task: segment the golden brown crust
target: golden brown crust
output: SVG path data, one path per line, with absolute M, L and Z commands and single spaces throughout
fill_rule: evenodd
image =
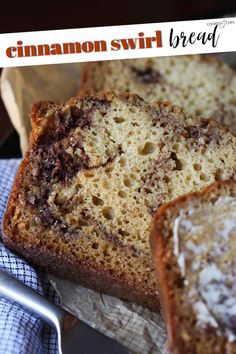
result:
M 9 210 L 4 220 L 4 232 L 7 237 L 3 236 L 3 240 L 7 247 L 8 247 L 21 256 L 25 257 L 27 261 L 28 261 L 35 265 L 40 266 L 43 270 L 48 272 L 63 279 L 67 279 L 73 282 L 77 282 L 83 286 L 90 288 L 98 292 L 106 293 L 112 296 L 118 297 L 143 306 L 155 311 L 159 310 L 160 307 L 159 300 L 156 295 L 152 293 L 148 294 L 142 286 L 138 287 L 124 276 L 123 278 L 117 276 L 104 269 L 92 267 L 88 268 L 89 266 L 78 262 L 78 260 L 69 253 L 61 252 L 45 247 L 40 246 L 36 243 L 30 243 L 20 242 L 18 238 L 15 239 L 12 231 L 8 226 L 7 219 L 12 217 L 12 213 Z M 14 204 L 11 202 L 11 208 L 14 208 Z
M 60 234 L 56 243 L 52 245 L 47 243 L 47 230 L 44 226 L 43 232 L 33 233 L 24 225 L 21 229 L 20 235 L 17 231 L 11 224 L 16 208 L 23 208 L 20 199 L 20 191 L 22 188 L 27 168 L 33 160 L 29 158 L 30 151 L 40 149 L 46 140 L 46 150 L 58 137 L 58 126 L 60 126 L 60 118 L 54 119 L 53 113 L 57 114 L 61 107 L 69 109 L 79 101 L 83 107 L 88 108 L 88 100 L 94 107 L 97 103 L 104 105 L 104 99 L 106 105 L 115 98 L 119 97 L 123 101 L 130 107 L 130 105 L 140 108 L 144 112 L 150 114 L 151 123 L 156 123 L 151 119 L 156 119 L 163 118 L 166 124 L 166 115 L 171 114 L 173 119 L 179 124 L 179 119 L 176 119 L 175 114 L 182 117 L 181 109 L 168 103 L 156 104 L 158 103 L 148 104 L 138 95 L 106 93 L 94 96 L 83 96 L 83 98 L 74 98 L 62 105 L 58 103 L 48 102 L 42 102 L 34 106 L 32 114 L 33 130 L 31 135 L 29 149 L 20 167 L 15 179 L 10 196 L 4 221 L 4 230 L 5 232 L 4 241 L 9 247 L 33 262 L 58 275 L 72 280 L 76 280 L 81 283 L 96 290 L 105 292 L 138 303 L 155 310 L 159 310 L 159 301 L 156 288 L 140 281 L 133 282 L 131 277 L 126 276 L 125 272 L 119 275 L 119 276 L 110 270 L 106 271 L 90 261 L 80 261 L 67 249 L 68 240 L 74 240 L 71 238 L 66 239 Z M 217 123 L 213 123 L 208 120 L 198 119 L 196 124 L 203 125 L 204 135 L 208 133 L 207 127 L 209 124 L 210 136 L 210 145 L 218 137 L 224 136 L 225 130 Z M 192 121 L 187 120 L 183 114 L 183 120 L 182 124 L 190 127 L 191 129 L 185 133 L 190 135 L 191 142 L 195 143 L 195 131 L 192 132 Z M 63 139 L 68 135 L 68 131 L 65 128 L 62 135 Z M 39 155 L 39 162 L 41 167 L 42 159 L 43 155 Z M 216 129 L 220 128 L 218 133 L 212 129 L 212 124 Z M 35 215 L 33 212 L 31 218 L 31 222 Z M 138 258 L 141 265 L 140 258 L 145 257 L 142 255 Z M 64 145 L 59 148 L 64 151 Z M 30 205 L 28 210 L 32 210 L 32 205 Z M 174 167 L 176 161 L 172 160 Z M 229 140 L 234 138 L 229 135 Z M 53 159 L 52 154 L 49 158 Z M 122 244 L 121 247 L 126 248 Z M 147 259 L 149 260 L 149 253 Z
M 156 293 L 156 289 L 150 289 L 144 284 L 138 284 L 127 278 L 125 274 L 121 277 L 104 269 L 98 268 L 92 264 L 79 262 L 71 253 L 67 253 L 66 250 L 54 249 L 50 248 L 37 237 L 32 241 L 25 229 L 25 234 L 18 235 L 12 227 L 10 221 L 14 215 L 15 210 L 18 206 L 19 191 L 21 190 L 24 177 L 24 173 L 29 163 L 29 152 L 47 131 L 48 121 L 46 115 L 53 110 L 61 105 L 57 102 L 50 101 L 48 102 L 40 102 L 32 106 L 32 130 L 28 150 L 17 172 L 10 194 L 5 215 L 3 221 L 3 241 L 9 248 L 25 258 L 33 264 L 40 266 L 43 269 L 59 277 L 68 279 L 77 282 L 98 292 L 104 292 L 117 297 L 139 304 L 152 310 L 158 311 L 160 307 L 159 299 Z M 130 95 L 125 93 L 118 96 L 129 104 L 139 105 L 144 103 L 138 95 Z M 95 96 L 102 99 L 107 98 L 112 99 L 115 94 L 111 93 L 108 94 L 103 93 Z M 68 105 L 76 101 L 76 97 L 68 100 Z
M 90 92 L 90 80 L 89 76 L 90 66 L 94 63 L 90 63 L 90 65 L 89 66 L 88 63 L 85 66 L 84 64 L 83 70 L 81 72 L 81 83 L 79 88 L 77 92 L 78 97 L 79 96 L 83 96 L 81 95 L 86 94 Z
M 34 243 L 23 241 L 29 239 L 26 233 L 20 237 L 12 230 L 10 221 L 13 216 L 18 203 L 17 202 L 19 192 L 24 175 L 24 171 L 29 163 L 27 154 L 20 166 L 15 178 L 9 198 L 5 215 L 3 221 L 3 241 L 9 248 L 25 258 L 29 261 L 47 271 L 59 277 L 71 280 L 99 292 L 104 292 L 109 294 L 135 303 L 156 311 L 160 309 L 160 303 L 155 291 L 151 292 L 141 284 L 137 287 L 137 283 L 133 283 L 124 275 L 122 278 L 103 269 L 99 269 L 93 266 L 88 267 L 88 263 L 85 265 L 80 262 L 70 253 L 61 252 L 48 248 L 46 244 L 42 246 L 36 238 Z M 32 141 L 34 141 L 34 133 L 32 133 Z
M 228 180 L 226 181 L 222 181 L 216 182 L 205 188 L 203 191 L 190 193 L 180 197 L 164 205 L 162 205 L 154 217 L 152 231 L 150 237 L 150 244 L 152 255 L 152 257 L 157 276 L 159 288 L 160 300 L 163 310 L 167 328 L 170 351 L 176 354 L 182 354 L 186 352 L 185 344 L 182 337 L 180 336 L 178 310 L 174 298 L 174 290 L 172 286 L 172 280 L 173 275 L 172 266 L 168 258 L 167 253 L 166 239 L 163 235 L 163 230 L 166 229 L 165 224 L 167 215 L 175 216 L 177 217 L 179 210 L 184 209 L 186 205 L 194 200 L 199 198 L 208 200 L 213 192 L 216 197 L 220 194 L 222 188 L 227 188 L 232 189 L 236 187 L 236 180 Z

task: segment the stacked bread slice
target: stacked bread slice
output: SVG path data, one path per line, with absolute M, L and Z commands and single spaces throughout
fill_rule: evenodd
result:
M 121 92 L 130 92 L 138 94 L 145 99 L 149 101 L 170 102 L 181 107 L 187 115 L 191 115 L 192 117 L 201 116 L 219 121 L 229 128 L 236 135 L 236 76 L 235 71 L 226 64 L 210 56 L 192 55 L 190 56 L 178 56 L 149 58 L 141 59 L 122 60 L 87 63 L 83 69 L 82 78 L 79 94 L 113 90 Z
M 32 111 L 32 130 L 29 147 L 15 178 L 4 219 L 3 241 L 13 250 L 35 264 L 60 277 L 72 280 L 90 288 L 125 299 L 155 310 L 160 310 L 159 297 L 161 293 L 172 351 L 177 354 L 236 354 L 236 288 L 235 284 L 236 246 L 236 93 L 236 76 L 234 71 L 225 64 L 210 57 L 196 55 L 175 57 L 138 59 L 89 63 L 84 66 L 78 97 L 63 103 L 48 101 L 35 104 Z M 152 228 L 151 242 L 152 256 L 150 250 L 149 237 Z M 215 182 L 211 187 L 204 188 Z
M 136 95 L 125 93 L 108 93 L 97 95 L 86 95 L 72 99 L 64 103 L 42 102 L 34 106 L 32 113 L 32 133 L 28 150 L 15 179 L 4 220 L 4 241 L 9 247 L 36 264 L 61 277 L 67 278 L 99 291 L 104 292 L 138 303 L 155 310 L 159 309 L 159 300 L 155 274 L 150 254 L 149 239 L 153 215 L 161 205 L 185 193 L 201 190 L 213 181 L 234 178 L 236 171 L 236 138 L 222 126 L 215 121 L 194 117 L 187 117 L 179 107 L 166 103 L 149 103 Z

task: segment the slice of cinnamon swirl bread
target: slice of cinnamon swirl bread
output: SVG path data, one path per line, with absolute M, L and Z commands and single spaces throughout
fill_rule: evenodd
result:
M 186 353 L 205 354 L 236 354 L 236 275 L 235 271 L 236 259 L 236 181 L 217 182 L 202 192 L 187 195 L 161 207 L 154 219 L 154 224 L 151 239 L 151 245 L 153 253 L 153 259 L 157 270 L 167 324 L 170 344 L 173 353 L 180 354 Z
M 186 118 L 180 108 L 167 104 L 149 104 L 137 95 L 108 93 L 103 95 L 78 97 L 63 104 L 43 102 L 34 106 L 32 114 L 32 132 L 30 146 L 19 170 L 11 193 L 4 221 L 4 241 L 9 247 L 58 276 L 67 278 L 102 292 L 108 293 L 143 305 L 153 309 L 158 309 L 159 304 L 154 273 L 149 248 L 149 236 L 153 213 L 164 203 L 186 192 L 199 190 L 217 179 L 226 179 L 236 175 L 236 138 L 223 127 L 214 121 Z
M 146 100 L 168 101 L 183 108 L 184 112 L 188 115 L 194 116 L 201 116 L 219 121 L 229 128 L 236 135 L 236 72 L 226 64 L 210 56 L 192 55 L 191 56 L 163 57 L 140 59 L 95 62 L 86 64 L 82 72 L 80 92 L 94 93 L 105 90 L 127 91 L 139 94 Z

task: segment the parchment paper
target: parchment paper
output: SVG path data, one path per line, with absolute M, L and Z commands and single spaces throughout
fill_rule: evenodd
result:
M 82 64 L 76 64 L 64 64 L 26 67 L 12 68 L 4 68 L 1 77 L 1 95 L 6 108 L 12 123 L 19 135 L 22 153 L 24 153 L 26 149 L 31 128 L 29 115 L 30 113 L 32 104 L 41 100 L 65 100 L 75 95 L 79 84 L 79 74 Z
M 120 342 L 135 354 L 166 354 L 166 335 L 164 323 L 159 313 L 153 313 L 139 306 L 125 302 L 111 296 L 100 294 L 91 290 L 82 287 L 76 284 L 50 276 L 50 279 L 61 299 L 63 307 L 97 329 Z M 56 65 L 14 68 L 4 69 L 2 73 L 1 82 L 1 94 L 11 120 L 20 137 L 22 152 L 26 150 L 30 129 L 30 123 L 29 116 L 31 104 L 43 99 L 48 99 L 65 100 L 75 95 L 79 82 L 79 74 L 82 64 L 62 64 Z M 224 53 L 216 56 L 218 56 L 235 68 L 236 68 L 236 53 Z
M 108 336 L 115 339 L 121 343 L 133 353 L 142 354 L 167 354 L 166 343 L 166 333 L 164 323 L 160 314 L 152 312 L 140 306 L 135 305 L 104 294 L 101 294 L 68 281 L 59 279 L 50 275 L 49 278 L 57 291 L 62 301 L 63 307 L 93 327 L 99 330 Z

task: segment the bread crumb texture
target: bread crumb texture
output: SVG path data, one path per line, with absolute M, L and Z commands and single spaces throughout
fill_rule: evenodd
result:
M 83 264 L 92 271 L 96 269 L 105 270 L 119 283 L 119 279 L 124 279 L 138 289 L 142 288 L 147 297 L 157 293 L 155 276 L 149 250 L 149 237 L 153 213 L 165 202 L 190 191 L 200 190 L 216 180 L 234 178 L 236 171 L 236 141 L 234 136 L 216 122 L 203 119 L 186 118 L 180 108 L 167 104 L 148 104 L 137 95 L 108 93 L 103 95 L 78 97 L 62 105 L 41 103 L 34 109 L 33 122 L 37 122 L 30 147 L 26 157 L 27 162 L 14 198 L 10 199 L 11 218 L 7 221 L 7 237 L 15 242 L 23 242 L 25 249 L 33 244 L 40 248 L 71 255 L 78 261 L 78 265 Z M 42 128 L 36 137 L 40 119 Z
M 236 135 L 236 76 L 235 71 L 226 64 L 218 60 L 213 57 L 200 55 L 192 55 L 190 56 L 180 56 L 110 61 L 89 63 L 84 68 L 80 92 L 97 92 L 107 90 L 125 91 L 139 94 L 145 99 L 149 101 L 168 101 L 183 108 L 187 115 L 191 115 L 192 117 L 201 116 L 219 121 L 229 128 Z

